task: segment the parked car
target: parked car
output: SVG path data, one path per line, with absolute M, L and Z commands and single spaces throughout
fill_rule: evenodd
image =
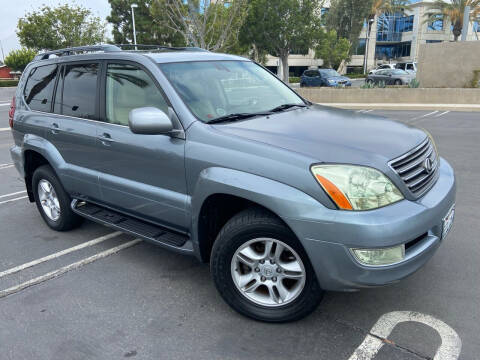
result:
M 16 168 L 25 182 L 29 201 L 35 203 L 45 223 L 53 230 L 64 231 L 74 228 L 85 218 L 210 264 L 213 281 L 224 300 L 241 314 L 263 321 L 280 322 L 300 319 L 315 309 L 325 290 L 348 291 L 394 283 L 417 271 L 430 259 L 446 237 L 453 223 L 455 196 L 455 178 L 453 168 L 438 154 L 433 138 L 422 129 L 370 115 L 316 105 L 304 99 L 263 67 L 245 58 L 187 48 L 175 49 L 160 47 L 154 52 L 123 51 L 113 44 L 52 51 L 38 55 L 23 73 L 9 111 L 9 123 L 14 142 L 10 152 Z
M 417 63 L 415 62 L 402 62 L 396 64 L 395 68 L 398 69 L 406 71 L 410 73 L 415 73 L 416 75 L 417 69 Z
M 395 69 L 395 65 L 397 64 L 385 64 L 381 65 L 377 66 L 378 67 L 369 71 L 369 74 L 374 74 L 381 70 L 391 69 Z
M 352 85 L 351 81 L 348 77 L 340 75 L 338 72 L 332 69 L 316 69 L 314 70 L 306 70 L 302 75 L 300 81 L 300 87 L 329 87 L 348 86 Z
M 382 82 L 388 85 L 408 85 L 415 77 L 414 75 L 403 70 L 395 69 L 391 69 L 389 70 L 381 70 L 373 74 L 369 74 L 366 79 L 366 83 L 375 83 L 377 84 Z

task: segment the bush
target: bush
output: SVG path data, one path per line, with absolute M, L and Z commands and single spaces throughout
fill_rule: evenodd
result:
M 23 48 L 22 49 L 16 50 L 11 51 L 5 58 L 5 64 L 14 71 L 23 71 L 28 64 L 32 61 L 36 54 L 35 50 Z
M 18 85 L 18 80 L 0 80 L 0 87 L 14 87 Z
M 289 77 L 289 82 L 292 83 L 299 83 L 300 81 L 300 77 Z
M 351 79 L 355 79 L 366 78 L 366 75 L 362 73 L 350 73 L 352 74 L 347 74 L 345 75 Z
M 386 86 L 385 82 L 381 81 L 379 83 L 369 82 L 364 82 L 366 83 L 361 86 L 362 90 L 363 89 L 382 88 L 386 88 Z
M 418 80 L 416 78 L 412 80 L 411 81 L 408 85 L 409 88 L 419 88 L 420 84 Z

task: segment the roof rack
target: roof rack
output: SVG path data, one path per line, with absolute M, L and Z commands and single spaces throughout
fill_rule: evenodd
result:
M 51 55 L 60 56 L 67 56 L 81 53 L 102 52 L 118 52 L 123 50 L 130 51 L 146 52 L 159 51 L 191 51 L 206 52 L 208 51 L 197 47 L 174 47 L 158 45 L 132 44 L 120 44 L 118 45 L 106 44 L 101 45 L 83 46 L 60 49 L 49 51 L 36 55 L 33 61 L 49 59 Z
M 150 51 L 154 50 L 161 51 L 192 51 L 207 52 L 208 50 L 196 47 L 174 47 L 161 45 L 141 44 L 116 44 L 116 46 L 123 50 L 132 51 Z
M 74 55 L 74 54 L 90 52 L 117 52 L 122 50 L 118 46 L 107 44 L 103 44 L 101 45 L 83 46 L 60 49 L 41 53 L 35 56 L 34 61 L 43 60 L 48 59 L 51 55 L 62 56 Z

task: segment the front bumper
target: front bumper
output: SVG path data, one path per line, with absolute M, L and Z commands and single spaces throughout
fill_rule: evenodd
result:
M 405 200 L 376 210 L 360 212 L 339 211 L 322 208 L 315 214 L 309 214 L 301 219 L 284 219 L 300 239 L 310 259 L 322 288 L 326 290 L 349 291 L 361 288 L 379 286 L 397 282 L 418 270 L 431 258 L 442 242 L 442 221 L 455 202 L 455 178 L 453 169 L 445 160 L 441 159 L 439 177 L 435 185 L 423 197 L 416 201 Z M 350 248 L 374 248 L 391 247 L 407 243 L 406 257 L 402 262 L 392 265 L 377 267 L 363 266 L 351 255 Z

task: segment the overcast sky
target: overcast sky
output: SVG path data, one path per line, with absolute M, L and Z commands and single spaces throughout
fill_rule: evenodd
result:
M 91 9 L 94 15 L 104 19 L 110 14 L 110 6 L 107 0 L 75 0 L 75 2 L 64 0 L 0 0 L 0 40 L 5 56 L 12 50 L 20 47 L 15 31 L 17 25 L 18 19 L 24 16 L 26 12 L 30 12 L 41 8 L 43 4 L 51 6 L 55 6 L 67 3 L 72 4 L 72 3 Z M 111 28 L 107 27 L 107 36 L 111 38 Z M 0 60 L 3 60 L 2 54 L 0 50 Z

